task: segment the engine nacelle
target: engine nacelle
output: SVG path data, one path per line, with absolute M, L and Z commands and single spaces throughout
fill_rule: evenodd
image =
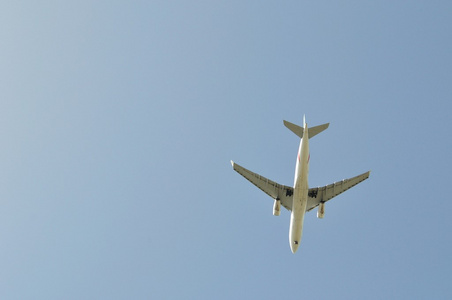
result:
M 279 216 L 280 214 L 281 204 L 279 199 L 274 201 L 273 211 L 273 215 L 275 216 Z
M 318 207 L 317 216 L 317 217 L 321 219 L 324 218 L 325 210 L 325 203 L 323 202 L 321 202 Z

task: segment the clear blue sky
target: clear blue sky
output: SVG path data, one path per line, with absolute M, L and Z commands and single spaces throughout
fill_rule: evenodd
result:
M 0 299 L 413 299 L 452 299 L 452 233 L 450 178 L 451 163 L 452 59 L 452 2 L 446 1 L 232 1 L 1 1 L 0 10 Z M 317 220 L 315 211 L 306 214 L 302 244 L 294 256 L 288 242 L 289 212 L 272 217 L 272 200 L 232 170 L 229 159 L 282 184 L 292 185 L 298 138 L 283 126 L 282 119 L 301 124 L 303 113 L 311 126 L 331 122 L 329 129 L 311 140 L 310 186 L 323 185 L 372 170 L 370 179 L 327 203 L 325 219 Z

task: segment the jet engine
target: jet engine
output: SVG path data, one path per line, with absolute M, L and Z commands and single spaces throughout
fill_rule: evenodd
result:
M 324 202 L 320 202 L 319 206 L 318 207 L 317 217 L 321 219 L 324 218 L 325 210 L 325 204 Z
M 275 199 L 273 209 L 273 215 L 275 216 L 279 216 L 280 214 L 280 212 L 281 204 L 279 199 Z

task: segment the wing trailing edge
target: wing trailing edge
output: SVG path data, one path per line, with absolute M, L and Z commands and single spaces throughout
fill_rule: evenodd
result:
M 231 160 L 231 164 L 234 170 L 245 178 L 253 184 L 272 198 L 276 200 L 280 200 L 283 207 L 290 211 L 292 207 L 293 192 L 293 188 L 291 187 L 279 184 L 262 176 L 247 169 L 237 164 Z
M 308 198 L 307 211 L 309 211 L 316 207 L 321 203 L 324 203 L 330 200 L 336 196 L 344 192 L 365 180 L 369 178 L 370 174 L 370 171 L 364 173 L 354 177 L 340 181 L 321 187 L 314 188 L 310 188 L 308 192 Z

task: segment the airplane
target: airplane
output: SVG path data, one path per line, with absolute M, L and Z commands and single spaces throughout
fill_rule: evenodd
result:
M 370 177 L 370 171 L 357 176 L 330 184 L 322 187 L 308 188 L 308 178 L 310 157 L 309 144 L 309 139 L 323 131 L 329 127 L 329 123 L 309 128 L 306 122 L 305 116 L 303 116 L 303 127 L 294 124 L 284 120 L 283 124 L 300 138 L 299 148 L 296 162 L 294 183 L 293 187 L 279 184 L 247 169 L 231 161 L 233 169 L 252 183 L 268 195 L 274 199 L 273 211 L 273 215 L 279 216 L 281 205 L 291 212 L 289 234 L 289 240 L 292 253 L 297 251 L 301 240 L 304 217 L 306 212 L 318 207 L 317 218 L 323 218 L 325 213 L 325 203 L 340 194 Z

